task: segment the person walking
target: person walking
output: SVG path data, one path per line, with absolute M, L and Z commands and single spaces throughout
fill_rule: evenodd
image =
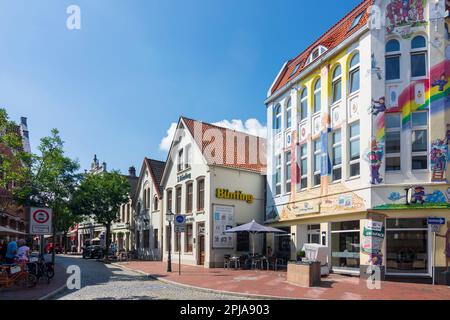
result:
M 7 246 L 7 249 L 5 257 L 5 263 L 8 264 L 13 264 L 15 261 L 17 254 L 17 242 L 15 241 L 10 241 Z
M 29 262 L 30 250 L 29 245 L 28 247 L 24 239 L 20 239 L 18 245 L 17 256 L 20 264 L 25 264 Z

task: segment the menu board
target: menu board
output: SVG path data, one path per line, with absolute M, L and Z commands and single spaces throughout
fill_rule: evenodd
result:
M 233 228 L 234 224 L 234 206 L 214 205 L 213 208 L 213 248 L 234 248 L 233 234 L 224 233 L 227 230 Z

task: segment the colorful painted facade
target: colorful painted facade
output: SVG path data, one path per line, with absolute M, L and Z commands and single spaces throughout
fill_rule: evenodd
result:
M 390 0 L 384 1 L 364 1 L 300 55 L 285 64 L 269 91 L 266 102 L 268 125 L 274 129 L 269 133 L 267 210 L 266 222 L 276 226 L 290 228 L 292 236 L 291 254 L 311 239 L 311 229 L 319 231 L 321 243 L 329 247 L 329 263 L 332 268 L 361 274 L 366 265 L 381 265 L 388 274 L 417 273 L 429 275 L 431 271 L 430 248 L 420 254 L 421 262 L 404 263 L 411 254 L 403 252 L 400 247 L 406 244 L 391 237 L 399 225 L 420 224 L 429 216 L 442 216 L 450 219 L 449 183 L 450 101 L 450 51 L 449 18 L 445 18 L 445 12 L 449 9 L 444 0 L 433 2 L 425 0 Z M 438 252 L 436 266 L 444 266 L 444 255 Z M 420 232 L 430 232 L 428 226 L 421 225 Z M 442 243 L 432 250 L 441 251 Z M 355 240 L 346 244 L 345 238 Z M 292 137 L 288 143 L 286 135 Z M 428 233 L 419 237 L 430 237 Z

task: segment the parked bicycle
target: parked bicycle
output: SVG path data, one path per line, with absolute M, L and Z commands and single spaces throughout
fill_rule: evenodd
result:
M 41 278 L 42 278 L 46 279 L 47 283 L 50 283 L 50 281 L 54 276 L 55 275 L 53 263 L 45 261 L 44 255 L 39 255 L 38 257 L 34 256 L 30 257 L 30 261 L 27 264 L 28 269 L 30 273 L 34 275 L 37 279 L 38 282 Z
M 37 279 L 35 275 L 29 272 L 26 265 L 11 264 L 9 265 L 0 265 L 0 288 L 2 287 L 9 288 L 15 285 L 22 287 L 26 287 L 30 288 L 36 286 L 37 282 Z

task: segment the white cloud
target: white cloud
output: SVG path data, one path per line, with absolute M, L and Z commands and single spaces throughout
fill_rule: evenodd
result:
M 238 131 L 257 136 L 265 138 L 267 137 L 267 127 L 262 124 L 255 118 L 251 118 L 243 122 L 242 120 L 234 119 L 230 121 L 228 120 L 224 120 L 214 123 L 214 125 Z
M 177 127 L 177 123 L 173 122 L 174 123 L 171 123 L 170 127 L 167 131 L 167 132 L 166 136 L 162 139 L 159 145 L 160 150 L 165 151 L 169 151 L 172 143 L 172 141 L 176 132 Z

